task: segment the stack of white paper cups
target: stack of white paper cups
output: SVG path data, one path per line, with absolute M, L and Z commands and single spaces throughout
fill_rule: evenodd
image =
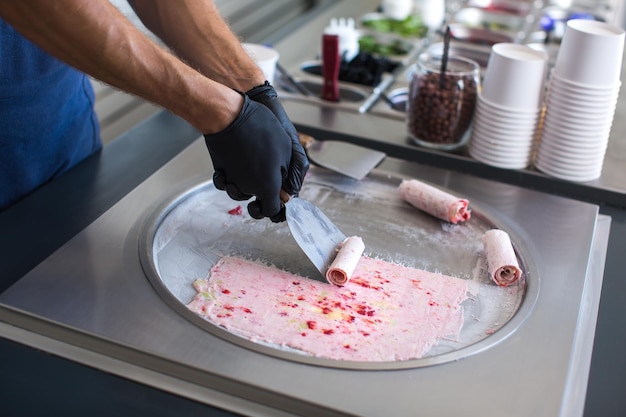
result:
M 527 167 L 531 160 L 538 121 L 542 110 L 547 72 L 548 56 L 546 52 L 536 50 L 524 45 L 509 43 L 499 43 L 492 46 L 488 63 L 484 76 L 482 92 L 478 97 L 468 152 L 474 158 L 484 163 L 501 168 L 520 169 Z
M 545 173 L 561 179 L 580 182 L 595 180 L 600 177 L 621 84 L 620 75 L 624 44 L 624 29 L 602 22 L 587 20 L 569 20 L 567 25 L 555 63 L 550 76 L 546 101 L 546 111 L 535 162 L 536 168 Z

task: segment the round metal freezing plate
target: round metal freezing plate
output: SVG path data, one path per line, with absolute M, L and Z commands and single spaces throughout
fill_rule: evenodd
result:
M 469 280 L 473 295 L 463 303 L 464 322 L 459 341 L 441 340 L 422 358 L 403 361 L 385 362 L 340 361 L 316 357 L 276 346 L 252 342 L 211 323 L 186 308 L 196 293 L 192 283 L 199 278 L 207 278 L 211 267 L 223 256 L 232 255 L 254 260 L 262 260 L 279 268 L 312 279 L 321 279 L 318 272 L 294 242 L 286 223 L 275 224 L 267 220 L 255 220 L 246 214 L 245 202 L 241 205 L 244 215 L 233 215 L 228 212 L 239 205 L 208 181 L 187 189 L 160 205 L 148 216 L 139 242 L 142 265 L 151 283 L 167 303 L 181 315 L 212 334 L 252 350 L 289 360 L 323 366 L 356 369 L 397 369 L 421 367 L 455 360 L 487 349 L 512 334 L 530 313 L 538 295 L 538 277 L 518 237 L 500 223 L 475 201 L 470 201 L 472 216 L 470 221 L 457 225 L 447 223 L 420 211 L 398 198 L 397 187 L 402 179 L 376 171 L 360 182 L 312 166 L 300 196 L 316 204 L 347 236 L 360 235 L 366 244 L 365 255 L 403 265 Z M 493 284 L 487 275 L 481 239 L 484 232 L 492 228 L 501 228 L 509 233 L 526 279 L 510 287 L 500 288 Z

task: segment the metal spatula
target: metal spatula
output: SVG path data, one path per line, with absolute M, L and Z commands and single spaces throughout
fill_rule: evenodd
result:
M 345 142 L 328 140 L 322 141 L 318 141 L 306 134 L 298 133 L 300 141 L 307 153 L 308 158 L 315 164 L 346 176 L 359 180 L 363 179 L 366 176 L 386 157 L 385 153 Z
M 344 241 L 346 237 L 318 207 L 308 201 L 301 198 L 289 196 L 285 191 L 281 190 L 280 196 L 285 206 L 287 223 L 292 235 L 299 246 L 315 266 L 322 276 L 325 276 L 326 271 L 334 259 L 338 246 Z

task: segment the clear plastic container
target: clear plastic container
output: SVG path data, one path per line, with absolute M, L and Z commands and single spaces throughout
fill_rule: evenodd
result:
M 469 138 L 469 130 L 472 121 L 478 93 L 480 86 L 480 68 L 477 63 L 467 58 L 454 56 L 448 57 L 445 73 L 441 73 L 442 63 L 442 55 L 432 55 L 428 52 L 420 55 L 412 69 L 407 106 L 407 124 L 409 136 L 418 145 L 441 150 L 453 150 L 464 146 Z

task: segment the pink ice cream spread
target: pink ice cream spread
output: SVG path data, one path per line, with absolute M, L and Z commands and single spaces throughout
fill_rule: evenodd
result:
M 398 189 L 401 198 L 417 208 L 436 217 L 454 224 L 471 219 L 471 212 L 468 206 L 468 200 L 456 197 L 435 187 L 429 185 L 414 179 L 409 180 L 403 180 Z
M 397 265 L 363 256 L 359 262 L 349 283 L 342 287 L 301 277 L 260 263 L 233 257 L 223 257 L 211 270 L 209 278 L 195 281 L 194 286 L 198 293 L 187 307 L 212 323 L 250 340 L 295 349 L 314 356 L 337 360 L 358 361 L 396 361 L 420 358 L 443 337 L 458 340 L 463 323 L 463 309 L 461 304 L 467 297 L 467 282 L 461 279 Z

